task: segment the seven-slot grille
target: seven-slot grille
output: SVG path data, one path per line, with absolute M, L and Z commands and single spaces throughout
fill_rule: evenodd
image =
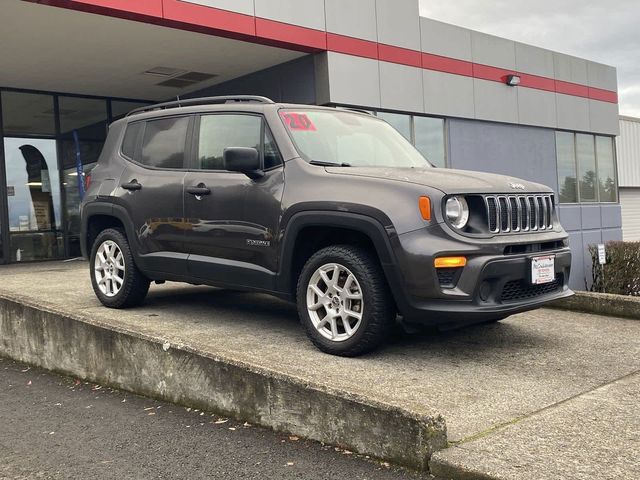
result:
M 553 229 L 554 195 L 496 195 L 494 196 L 485 196 L 485 202 L 489 231 L 493 233 L 500 233 L 538 231 Z

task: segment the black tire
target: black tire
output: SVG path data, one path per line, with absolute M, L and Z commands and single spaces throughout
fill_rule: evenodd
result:
M 315 253 L 305 264 L 298 279 L 297 292 L 297 306 L 300 319 L 312 343 L 323 352 L 339 356 L 352 357 L 364 354 L 377 348 L 388 338 L 390 330 L 395 321 L 397 310 L 382 270 L 375 255 L 365 249 L 349 245 L 336 245 L 324 248 Z M 307 308 L 307 289 L 315 270 L 329 263 L 335 263 L 346 267 L 356 278 L 362 291 L 363 305 L 363 312 L 360 325 L 350 338 L 339 342 L 326 338 L 314 327 Z
M 92 246 L 90 260 L 90 275 L 93 289 L 100 302 L 107 307 L 119 309 L 131 307 L 139 305 L 144 301 L 150 285 L 150 281 L 139 270 L 135 264 L 131 250 L 125 234 L 120 229 L 110 228 L 101 232 L 96 238 Z M 121 288 L 114 296 L 108 296 L 100 290 L 94 270 L 95 259 L 99 248 L 106 241 L 111 241 L 115 243 L 122 253 L 125 269 L 123 281 Z

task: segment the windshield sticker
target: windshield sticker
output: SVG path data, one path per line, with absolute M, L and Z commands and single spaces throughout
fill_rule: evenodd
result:
M 317 131 L 314 125 L 307 115 L 303 113 L 297 113 L 287 112 L 285 113 L 281 113 L 281 116 L 290 130 L 303 131 Z

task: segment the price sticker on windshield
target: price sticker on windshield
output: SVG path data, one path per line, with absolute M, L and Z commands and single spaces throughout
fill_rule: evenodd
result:
M 306 113 L 285 112 L 280 114 L 285 123 L 290 130 L 301 131 L 316 131 L 315 126 Z

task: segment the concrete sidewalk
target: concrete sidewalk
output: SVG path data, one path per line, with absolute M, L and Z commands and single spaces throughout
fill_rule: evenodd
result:
M 615 405 L 619 400 L 615 389 L 602 386 L 633 381 L 640 368 L 640 322 L 554 310 L 541 310 L 515 316 L 498 324 L 433 335 L 397 335 L 384 350 L 354 360 L 322 355 L 307 341 L 298 323 L 294 306 L 263 295 L 172 284 L 153 286 L 144 307 L 120 312 L 101 307 L 91 291 L 86 264 L 78 262 L 0 267 L 0 295 L 87 319 L 118 330 L 156 338 L 171 345 L 187 346 L 214 358 L 227 359 L 254 370 L 291 378 L 322 391 L 337 392 L 378 405 L 390 406 L 410 416 L 432 419 L 435 430 L 444 417 L 449 441 L 459 445 L 438 454 L 434 460 L 441 473 L 459 475 L 464 471 L 478 472 L 480 478 L 531 478 L 513 476 L 504 466 L 537 441 L 548 453 L 565 451 L 570 443 L 577 451 L 590 446 L 596 434 L 580 416 L 562 413 L 576 402 L 594 403 L 596 393 Z M 584 471 L 599 472 L 605 461 L 584 453 L 581 468 L 562 472 L 562 478 L 581 478 Z M 559 478 L 541 452 L 526 463 L 536 478 Z M 609 428 L 598 428 L 599 444 L 619 447 L 620 431 Z M 633 477 L 637 464 L 620 452 L 609 460 Z M 627 451 L 640 451 L 640 435 L 628 435 Z M 493 455 L 488 453 L 493 439 L 505 438 Z M 559 429 L 544 416 L 554 414 L 564 429 Z M 605 426 L 610 422 L 602 417 Z

